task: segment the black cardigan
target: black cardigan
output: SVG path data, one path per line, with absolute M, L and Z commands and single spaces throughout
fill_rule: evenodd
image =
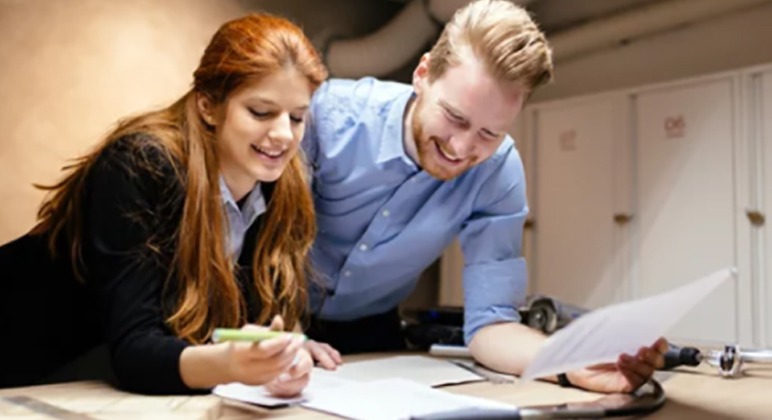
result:
M 169 272 L 175 244 L 173 240 L 181 219 L 184 188 L 174 174 L 174 166 L 160 150 L 154 138 L 146 135 L 133 135 L 119 140 L 105 149 L 88 175 L 82 211 L 84 216 L 83 261 L 85 284 L 76 281 L 69 259 L 69 244 L 65 239 L 59 241 L 57 259 L 52 258 L 46 247 L 45 236 L 26 235 L 0 248 L 0 327 L 3 348 L 0 359 L 0 386 L 20 386 L 39 382 L 48 374 L 94 347 L 106 342 L 110 352 L 113 372 L 104 376 L 117 378 L 117 385 L 129 391 L 153 394 L 194 393 L 180 380 L 179 357 L 188 343 L 174 336 L 164 322 L 176 300 L 174 275 Z M 251 282 L 251 264 L 262 217 L 258 219 L 247 232 L 236 270 L 240 288 L 247 302 L 248 316 L 245 322 L 253 322 L 259 310 L 259 300 Z M 162 303 L 162 292 L 168 277 L 171 292 Z M 264 184 L 263 191 L 268 203 L 273 184 Z M 151 163 L 156 170 L 148 170 L 139 162 Z M 147 243 L 152 243 L 158 251 L 151 251 Z

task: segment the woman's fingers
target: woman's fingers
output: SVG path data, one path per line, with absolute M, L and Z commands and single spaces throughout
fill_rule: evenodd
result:
M 305 349 L 310 353 L 314 360 L 318 361 L 319 365 L 325 369 L 330 370 L 334 370 L 338 365 L 342 364 L 342 359 L 340 353 L 327 343 L 323 343 L 312 340 L 308 340 L 304 345 Z
M 273 331 L 283 331 L 284 329 L 284 325 L 283 318 L 279 315 L 275 315 L 272 320 L 269 329 Z
M 313 360 L 310 354 L 305 349 L 301 348 L 297 353 L 295 358 L 293 361 L 288 373 L 290 378 L 299 378 L 304 376 L 310 373 L 313 368 Z
M 293 338 L 289 335 L 281 335 L 281 336 L 249 344 L 248 346 L 249 356 L 251 359 L 266 360 L 279 355 L 293 345 Z
M 266 388 L 269 393 L 277 397 L 287 398 L 296 396 L 302 392 L 308 384 L 310 377 L 309 373 L 299 378 L 293 379 L 281 380 L 280 377 L 266 384 Z

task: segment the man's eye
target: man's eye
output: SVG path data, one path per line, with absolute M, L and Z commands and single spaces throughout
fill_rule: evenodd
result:
M 494 141 L 492 140 L 497 140 L 499 136 L 496 134 L 486 131 L 482 131 L 481 133 L 481 137 L 485 138 L 483 139 Z

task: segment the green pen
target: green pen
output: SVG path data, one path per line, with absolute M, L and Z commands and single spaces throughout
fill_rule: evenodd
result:
M 304 342 L 307 337 L 303 334 L 291 332 L 264 330 L 235 329 L 225 328 L 218 328 L 214 330 L 212 337 L 213 342 L 235 341 L 250 342 L 258 342 L 287 335 L 298 338 L 301 338 Z

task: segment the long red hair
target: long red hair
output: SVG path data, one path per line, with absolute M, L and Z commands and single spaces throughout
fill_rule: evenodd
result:
M 33 233 L 47 234 L 52 253 L 63 234 L 70 244 L 69 257 L 79 277 L 84 223 L 82 219 L 83 193 L 88 173 L 103 150 L 122 137 L 136 133 L 146 133 L 158 140 L 158 147 L 169 159 L 185 191 L 181 222 L 176 232 L 173 265 L 169 270 L 176 276 L 173 289 L 176 294 L 175 306 L 165 321 L 176 335 L 192 343 L 206 342 L 215 327 L 236 327 L 245 320 L 246 305 L 235 278 L 234 263 L 227 253 L 227 225 L 224 219 L 219 184 L 219 165 L 213 130 L 204 122 L 196 104 L 198 95 L 204 95 L 215 104 L 220 104 L 244 83 L 258 80 L 289 65 L 296 69 L 307 78 L 312 93 L 328 75 L 316 50 L 298 27 L 284 18 L 262 13 L 253 14 L 225 23 L 215 34 L 208 45 L 194 74 L 193 88 L 171 106 L 122 121 L 94 150 L 65 168 L 66 176 L 55 185 L 38 187 L 50 192 L 40 208 Z M 307 302 L 306 282 L 310 269 L 307 256 L 316 233 L 315 217 L 302 155 L 294 156 L 276 183 L 268 205 L 256 247 L 252 269 L 254 284 L 261 301 L 260 313 L 251 315 L 261 324 L 276 314 L 282 315 L 287 328 L 293 328 L 302 316 Z

